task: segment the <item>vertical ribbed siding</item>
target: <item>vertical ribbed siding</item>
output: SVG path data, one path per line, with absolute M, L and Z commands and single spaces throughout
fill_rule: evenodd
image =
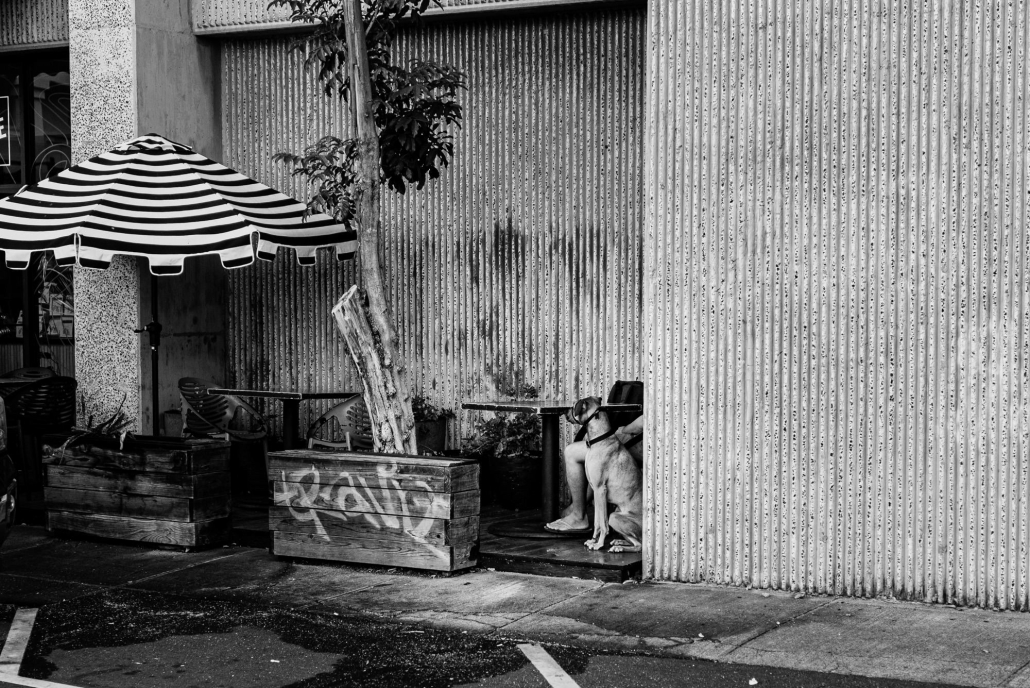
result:
M 68 39 L 68 0 L 4 0 L 0 5 L 0 48 L 17 46 L 29 48 L 39 44 L 67 43 Z
M 387 192 L 384 199 L 385 264 L 400 334 L 416 388 L 439 405 L 457 409 L 463 400 L 496 395 L 498 387 L 522 374 L 546 396 L 603 393 L 615 379 L 639 379 L 642 360 L 641 324 L 643 11 L 623 11 L 433 26 L 405 35 L 399 56 L 418 54 L 458 66 L 468 73 L 464 127 L 456 134 L 456 157 L 440 181 L 403 197 Z M 323 259 L 315 270 L 303 270 L 283 261 L 230 272 L 230 378 L 236 385 L 308 385 L 321 389 L 356 387 L 348 358 L 328 311 L 353 278 L 352 266 L 342 268 Z M 225 43 L 224 132 L 226 163 L 301 198 L 307 192 L 270 158 L 279 150 L 299 150 L 322 134 L 346 132 L 343 104 L 324 98 L 284 39 Z
M 655 577 L 855 595 L 891 594 L 907 598 L 1017 609 L 1028 608 L 1030 403 L 1030 280 L 1026 234 L 1027 180 L 1027 4 L 764 0 L 749 5 L 658 0 L 650 7 L 646 118 L 645 338 L 649 343 L 647 461 L 646 573 Z

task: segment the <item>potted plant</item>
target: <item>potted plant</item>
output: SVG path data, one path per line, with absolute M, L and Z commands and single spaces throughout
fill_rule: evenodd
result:
M 536 413 L 508 413 L 477 421 L 474 435 L 463 443 L 463 454 L 480 460 L 483 500 L 498 501 L 504 508 L 518 510 L 534 509 L 540 506 L 542 471 L 541 419 Z M 536 387 L 522 385 L 514 397 L 522 399 L 537 399 Z
M 421 453 L 440 454 L 445 450 L 446 440 L 447 419 L 454 417 L 454 412 L 450 409 L 439 408 L 422 395 L 415 395 L 412 400 L 412 409 L 415 422 L 419 451 Z

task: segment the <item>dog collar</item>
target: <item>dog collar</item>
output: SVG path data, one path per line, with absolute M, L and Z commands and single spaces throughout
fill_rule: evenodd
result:
M 616 433 L 616 429 L 609 429 L 608 431 L 595 438 L 592 439 L 588 437 L 585 439 L 587 447 L 589 447 L 597 443 L 614 436 Z

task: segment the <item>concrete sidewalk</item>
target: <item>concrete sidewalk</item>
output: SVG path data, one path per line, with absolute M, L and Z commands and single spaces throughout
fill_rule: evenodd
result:
M 278 560 L 264 550 L 234 547 L 184 554 L 124 545 L 50 538 L 41 528 L 18 527 L 0 551 L 0 604 L 36 607 L 117 587 L 339 613 L 371 614 L 403 622 L 606 649 L 867 676 L 975 686 L 1030 687 L 1030 614 L 987 611 L 881 600 L 817 597 L 713 586 L 642 582 L 615 584 L 479 570 L 449 577 L 343 565 L 298 563 Z

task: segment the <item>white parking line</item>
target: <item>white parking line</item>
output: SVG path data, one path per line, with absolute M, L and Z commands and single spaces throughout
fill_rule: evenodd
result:
M 541 646 L 533 644 L 519 644 L 518 647 L 550 685 L 554 688 L 581 688 Z
M 34 609 L 18 609 L 11 624 L 6 641 L 0 654 L 0 676 L 15 675 L 19 673 L 21 665 L 38 610 Z
M 17 609 L 5 643 L 0 651 L 0 685 L 17 685 L 29 688 L 75 688 L 75 687 L 43 680 L 18 676 L 38 609 Z

